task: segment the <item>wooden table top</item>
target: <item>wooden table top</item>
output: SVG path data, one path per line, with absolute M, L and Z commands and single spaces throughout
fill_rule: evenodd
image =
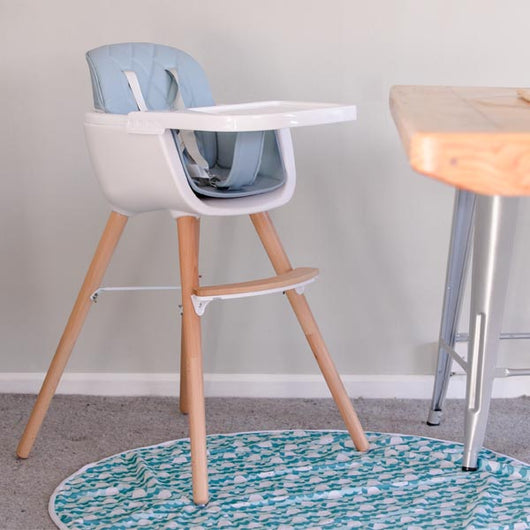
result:
M 394 86 L 390 93 L 390 108 L 411 165 L 416 171 L 460 188 L 488 195 L 530 195 L 530 103 L 518 96 L 516 88 L 455 87 L 429 86 Z

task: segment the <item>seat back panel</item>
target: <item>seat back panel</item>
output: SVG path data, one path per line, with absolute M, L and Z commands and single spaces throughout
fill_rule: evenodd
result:
M 139 109 L 123 71 L 131 70 L 135 72 L 147 106 L 151 110 L 168 110 L 172 108 L 177 90 L 176 84 L 168 71 L 173 68 L 179 72 L 180 88 L 185 105 L 190 108 L 215 105 L 206 75 L 200 65 L 189 55 L 182 51 L 168 46 L 146 43 L 119 43 L 100 47 L 90 51 L 86 54 L 91 76 L 95 108 L 107 113 L 125 114 Z M 217 157 L 217 145 L 215 133 L 198 132 L 196 136 L 200 149 L 210 164 L 214 164 Z

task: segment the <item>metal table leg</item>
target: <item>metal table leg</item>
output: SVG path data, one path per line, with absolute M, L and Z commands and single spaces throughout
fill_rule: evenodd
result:
M 509 268 L 517 217 L 518 199 L 496 196 L 486 196 L 478 195 L 477 199 L 474 238 L 470 321 L 470 337 L 467 376 L 464 455 L 461 469 L 468 471 L 477 469 L 477 455 L 483 443 L 488 415 L 503 315 L 506 290 L 509 274 Z
M 448 347 L 454 349 L 459 317 L 464 290 L 465 276 L 469 259 L 475 200 L 476 194 L 462 190 L 456 190 L 455 195 L 451 234 L 447 267 L 445 289 L 438 349 L 438 358 L 432 399 L 427 424 L 433 426 L 440 424 L 443 406 L 445 399 L 451 370 L 452 360 L 447 350 Z

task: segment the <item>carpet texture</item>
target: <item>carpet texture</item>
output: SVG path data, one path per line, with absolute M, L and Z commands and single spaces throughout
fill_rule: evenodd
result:
M 0 394 L 0 529 L 5 530 L 52 530 L 57 528 L 49 518 L 47 507 L 51 494 L 61 481 L 84 465 L 131 448 L 151 445 L 187 436 L 187 417 L 179 414 L 177 400 L 173 398 L 144 397 L 126 398 L 60 395 L 55 397 L 30 458 L 24 461 L 15 458 L 15 449 L 35 399 L 32 395 Z M 332 400 L 296 399 L 267 399 L 211 398 L 206 400 L 207 428 L 209 433 L 296 429 L 343 429 L 344 425 Z M 425 400 L 370 400 L 358 399 L 354 403 L 365 430 L 421 435 L 459 442 L 463 442 L 463 402 L 456 400 L 446 402 L 444 422 L 438 427 L 428 427 L 425 423 L 429 403 Z M 492 400 L 485 447 L 530 463 L 530 424 L 529 420 L 530 398 Z
M 226 528 L 334 529 L 361 528 L 379 530 L 395 528 L 419 529 L 440 528 L 450 530 L 488 528 L 522 529 L 530 527 L 530 466 L 484 449 L 479 456 L 479 469 L 472 473 L 461 472 L 462 448 L 460 444 L 414 436 L 367 433 L 371 449 L 365 453 L 358 453 L 346 431 L 307 431 L 297 430 L 208 436 L 210 501 L 205 507 L 194 506 L 191 496 L 191 467 L 188 439 L 179 440 L 124 452 L 85 467 L 64 481 L 57 489 L 50 502 L 50 514 L 61 530 L 120 530 L 148 528 L 152 530 Z

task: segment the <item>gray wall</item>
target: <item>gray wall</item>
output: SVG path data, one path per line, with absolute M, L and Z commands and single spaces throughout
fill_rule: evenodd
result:
M 530 85 L 528 33 L 530 6 L 527 1 L 459 0 L 253 0 L 150 0 L 47 0 L 0 0 L 0 100 L 2 107 L 0 133 L 0 254 L 0 327 L 1 331 L 0 372 L 45 371 L 109 211 L 94 179 L 83 138 L 82 115 L 91 105 L 91 93 L 84 51 L 106 43 L 125 41 L 151 41 L 175 46 L 190 52 L 205 67 L 218 102 L 282 99 L 357 103 L 360 117 L 356 123 L 294 131 L 299 183 L 293 202 L 272 214 L 295 265 L 319 265 L 322 279 L 309 289 L 308 296 L 341 372 L 355 374 L 424 374 L 433 372 L 433 344 L 437 335 L 453 191 L 449 188 L 412 172 L 409 168 L 388 110 L 388 91 L 392 84 L 442 84 L 522 86 Z M 178 370 L 179 322 L 175 293 L 106 294 L 92 310 L 69 367 L 72 372 L 173 372 Z M 214 373 L 314 373 L 317 369 L 285 300 L 278 296 L 211 304 L 205 318 L 205 370 Z M 107 285 L 178 284 L 177 242 L 174 222 L 163 212 L 132 218 L 105 281 Z M 201 271 L 206 282 L 234 281 L 270 274 L 271 270 L 246 217 L 223 220 L 204 219 Z M 524 207 L 505 327 L 519 331 L 530 319 L 527 270 L 530 258 L 526 243 L 528 216 Z M 524 356 L 516 351 L 511 357 L 516 365 Z

